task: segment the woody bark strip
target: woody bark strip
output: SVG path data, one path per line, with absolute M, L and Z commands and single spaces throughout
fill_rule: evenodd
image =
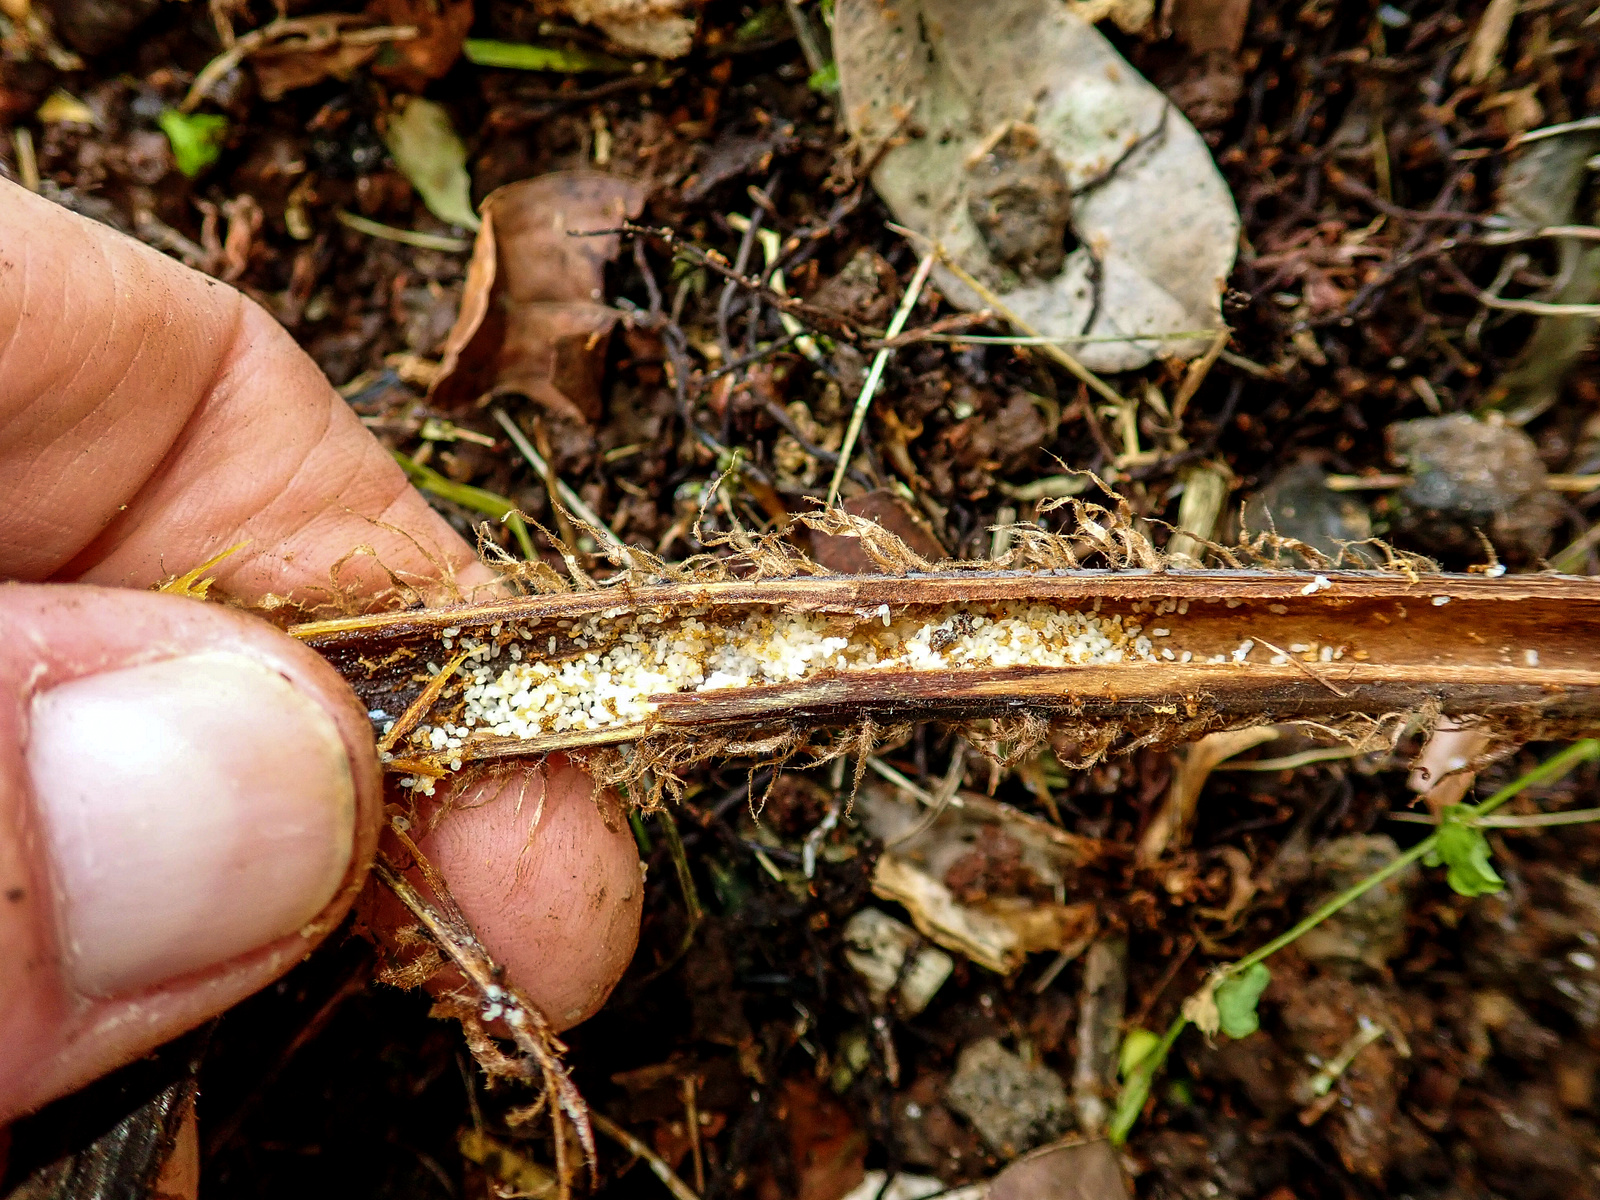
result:
M 648 715 L 591 728 L 546 729 L 529 738 L 476 729 L 437 761 L 476 761 L 627 742 L 718 740 L 730 754 L 822 729 L 931 720 L 959 723 L 990 719 L 1006 729 L 1041 723 L 1093 743 L 1086 730 L 1109 730 L 1102 745 L 1175 744 L 1227 727 L 1296 720 L 1343 724 L 1423 712 L 1475 720 L 1491 731 L 1517 737 L 1572 735 L 1600 728 L 1600 581 L 1550 576 L 1503 578 L 1363 572 L 1087 570 L 808 577 L 718 582 L 639 582 L 467 606 L 301 624 L 291 632 L 331 660 L 373 710 L 398 718 L 467 638 L 499 651 L 515 644 L 524 662 L 578 663 L 613 646 L 630 630 L 650 638 L 676 635 L 692 622 L 712 632 L 802 617 L 857 651 L 869 641 L 888 659 L 920 628 L 923 641 L 966 635 L 976 618 L 1040 623 L 1053 614 L 1075 614 L 1123 639 L 1125 658 L 1072 665 L 987 665 L 976 650 L 960 666 L 820 668 L 796 679 L 651 694 Z M 464 684 L 446 687 L 434 707 L 441 721 L 459 720 Z

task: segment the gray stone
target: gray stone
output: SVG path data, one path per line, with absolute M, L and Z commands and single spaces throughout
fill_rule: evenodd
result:
M 1379 971 L 1405 948 L 1407 897 L 1417 874 L 1414 865 L 1376 886 L 1301 937 L 1297 944 L 1304 957 L 1348 974 L 1364 968 Z M 1382 834 L 1349 836 L 1331 839 L 1316 847 L 1312 853 L 1313 878 L 1318 891 L 1306 904 L 1307 913 L 1397 858 L 1400 850 L 1392 838 Z
M 1560 500 L 1546 489 L 1546 471 L 1533 440 L 1518 428 L 1492 420 L 1480 421 L 1466 413 L 1392 424 L 1386 434 L 1392 456 L 1408 467 L 1413 481 L 1400 494 L 1395 528 L 1407 542 L 1435 556 L 1483 558 L 1481 537 L 1487 536 L 1502 556 L 1517 564 L 1535 561 L 1549 551 L 1554 528 L 1563 515 Z
M 990 1148 L 998 1154 L 1012 1157 L 1057 1138 L 1070 1127 L 1068 1094 L 1064 1082 L 1056 1072 L 1038 1063 L 1030 1064 L 991 1037 L 968 1044 L 960 1054 L 955 1072 L 946 1088 L 946 1103 L 970 1122 Z
M 1269 531 L 1301 542 L 1337 561 L 1343 553 L 1345 565 L 1358 567 L 1376 562 L 1371 552 L 1353 545 L 1373 537 L 1371 519 L 1363 503 L 1355 495 L 1332 492 L 1326 485 L 1326 471 L 1313 459 L 1302 459 L 1278 472 L 1262 489 L 1250 497 L 1243 509 L 1245 532 L 1251 536 Z

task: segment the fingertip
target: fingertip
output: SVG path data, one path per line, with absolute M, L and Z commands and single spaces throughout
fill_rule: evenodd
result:
M 419 846 L 449 883 L 456 900 L 495 961 L 559 1029 L 577 1024 L 599 1009 L 624 972 L 637 947 L 644 891 L 636 845 L 614 791 L 596 791 L 590 776 L 565 759 L 556 756 L 541 763 L 511 766 L 468 785 L 450 801 L 450 809 Z

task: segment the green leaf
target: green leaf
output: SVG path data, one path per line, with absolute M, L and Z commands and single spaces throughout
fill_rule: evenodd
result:
M 383 139 L 396 165 L 416 189 L 429 210 L 446 223 L 475 230 L 482 224 L 471 203 L 466 149 L 453 127 L 448 112 L 439 104 L 417 97 L 402 98 L 390 115 Z
M 1491 849 L 1481 829 L 1469 822 L 1475 814 L 1462 805 L 1452 805 L 1443 810 L 1434 848 L 1424 859 L 1427 866 L 1446 865 L 1448 885 L 1458 894 L 1469 897 L 1497 893 L 1503 889 L 1504 883 L 1490 864 Z
M 1125 1035 L 1119 1049 L 1119 1076 L 1125 1081 L 1161 1043 L 1159 1035 L 1149 1030 L 1134 1027 Z
M 836 61 L 831 61 L 808 77 L 808 85 L 812 90 L 826 94 L 833 94 L 839 92 L 839 73 Z
M 1219 1028 L 1230 1038 L 1241 1039 L 1257 1031 L 1260 1025 L 1257 1009 L 1258 1000 L 1271 980 L 1271 972 L 1264 964 L 1256 963 L 1237 975 L 1230 975 L 1220 982 L 1215 991 L 1215 1001 L 1219 1016 Z
M 630 61 L 580 48 L 532 43 L 516 43 L 483 39 L 467 39 L 463 46 L 464 58 L 476 65 L 490 67 L 575 74 L 587 72 L 623 73 L 633 70 L 634 64 Z
M 185 176 L 193 178 L 217 160 L 228 129 L 228 119 L 221 115 L 204 113 L 186 114 L 172 108 L 162 110 L 156 122 L 168 138 L 177 167 Z
M 1165 1092 L 1165 1099 L 1168 1104 L 1181 1107 L 1193 1106 L 1197 1101 L 1194 1087 L 1190 1081 L 1182 1079 L 1170 1081 Z

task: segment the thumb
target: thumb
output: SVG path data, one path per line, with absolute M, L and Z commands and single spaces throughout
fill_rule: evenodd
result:
M 264 623 L 226 609 L 169 596 L 84 586 L 0 584 L 0 964 L 0 1123 L 79 1086 L 231 1005 L 289 969 L 345 913 L 371 858 L 381 801 L 370 727 L 359 704 L 330 666 Z

